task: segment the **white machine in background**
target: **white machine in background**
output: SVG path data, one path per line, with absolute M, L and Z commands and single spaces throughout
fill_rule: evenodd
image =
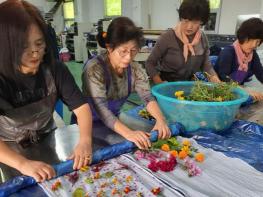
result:
M 112 18 L 103 18 L 105 19 L 100 19 L 98 22 L 98 28 L 97 26 L 98 32 L 102 31 L 107 32 L 108 27 L 112 20 Z
M 162 32 L 163 34 L 163 30 L 143 30 L 143 32 L 145 40 L 145 47 L 144 45 L 136 56 L 135 55 L 134 61 L 143 62 L 145 62 L 148 58 L 149 54 L 150 56 L 151 51 L 154 46 L 154 45 L 159 37 Z
M 84 63 L 90 58 L 93 56 L 97 55 L 98 53 L 98 46 L 96 38 L 97 34 L 97 31 L 93 31 L 91 32 L 85 32 L 84 31 L 83 36 L 85 40 L 85 42 L 83 42 L 83 61 Z
M 82 62 L 84 58 L 85 55 L 86 57 L 86 53 L 84 49 L 83 51 L 83 48 L 86 48 L 86 40 L 84 36 L 83 35 L 84 32 L 88 32 L 91 31 L 92 27 L 92 23 L 88 22 L 84 22 L 82 23 L 78 23 L 77 25 L 78 29 L 78 33 L 77 36 L 74 36 L 74 42 L 75 60 L 77 62 Z

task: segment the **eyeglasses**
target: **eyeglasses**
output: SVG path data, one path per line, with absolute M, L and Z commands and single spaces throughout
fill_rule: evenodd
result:
M 26 54 L 30 55 L 36 53 L 34 52 L 41 53 L 45 50 L 46 44 L 43 40 L 42 42 L 34 44 L 34 51 L 32 46 L 28 46 L 24 47 L 24 51 L 22 51 Z
M 138 53 L 139 49 L 130 49 L 132 50 L 124 49 L 117 49 L 117 51 L 121 57 L 124 57 L 128 55 L 129 53 L 131 57 L 137 56 L 135 55 Z

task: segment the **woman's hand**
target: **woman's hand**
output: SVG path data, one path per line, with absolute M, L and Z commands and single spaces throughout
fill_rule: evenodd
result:
M 166 139 L 171 137 L 171 132 L 167 124 L 164 120 L 157 120 L 155 125 L 152 130 L 157 130 L 158 132 L 158 139 Z
M 263 94 L 260 92 L 259 92 L 252 90 L 246 90 L 250 96 L 252 96 L 254 101 L 262 101 L 263 99 Z
M 160 76 L 161 75 L 156 75 L 152 78 L 154 83 L 157 84 L 165 83 L 168 81 L 163 81 Z
M 72 154 L 69 158 L 70 159 L 74 159 L 73 169 L 75 170 L 88 165 L 91 164 L 92 160 L 92 147 L 90 143 L 84 141 L 80 141 L 75 148 Z
M 217 75 L 210 75 L 209 77 L 208 75 L 208 80 L 213 83 L 220 83 L 221 81 L 218 77 Z
M 129 131 L 124 137 L 128 140 L 135 143 L 138 148 L 141 149 L 145 149 L 147 150 L 150 146 L 151 148 L 151 143 L 149 138 L 150 134 L 146 132 L 140 131 Z
M 43 162 L 38 161 L 34 161 L 26 159 L 22 162 L 21 163 L 20 168 L 18 169 L 22 174 L 33 177 L 36 181 L 37 182 L 42 182 L 46 180 L 48 180 L 54 177 L 55 177 L 56 174 L 54 169 L 49 165 Z

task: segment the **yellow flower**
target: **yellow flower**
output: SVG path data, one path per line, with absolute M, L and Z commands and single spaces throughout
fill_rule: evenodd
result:
M 88 166 L 84 166 L 80 168 L 81 173 L 82 172 L 86 172 L 89 168 Z
M 176 97 L 183 97 L 184 93 L 184 91 L 176 91 L 175 94 Z
M 182 144 L 185 146 L 191 146 L 191 142 L 190 141 L 185 139 L 186 140 L 183 140 Z
M 128 182 L 132 181 L 132 176 L 127 176 L 126 178 L 126 182 Z
M 114 183 L 112 184 L 116 184 L 115 185 L 119 183 L 118 179 L 116 178 L 118 177 L 114 177 L 112 181 Z
M 180 96 L 181 97 L 177 97 L 178 100 L 185 100 L 185 98 Z
M 166 152 L 170 151 L 170 148 L 168 144 L 164 144 L 161 146 L 161 150 L 165 151 Z
M 189 147 L 190 146 L 182 146 L 184 147 L 180 150 L 187 152 L 185 153 L 189 154 L 189 150 L 190 152 Z
M 224 99 L 220 96 L 215 99 L 215 100 L 219 102 L 222 102 L 223 100 Z

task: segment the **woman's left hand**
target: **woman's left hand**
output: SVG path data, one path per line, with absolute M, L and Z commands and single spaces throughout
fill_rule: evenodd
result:
M 72 154 L 69 158 L 70 159 L 74 159 L 74 163 L 73 168 L 75 170 L 88 165 L 91 164 L 92 160 L 92 147 L 90 143 L 84 141 L 80 141 L 75 148 Z
M 164 120 L 157 120 L 155 125 L 153 129 L 152 129 L 153 131 L 156 130 L 158 131 L 158 139 L 166 139 L 171 137 L 171 132 L 167 124 Z
M 221 81 L 218 77 L 217 75 L 213 75 L 208 77 L 210 82 L 216 83 L 220 83 Z

